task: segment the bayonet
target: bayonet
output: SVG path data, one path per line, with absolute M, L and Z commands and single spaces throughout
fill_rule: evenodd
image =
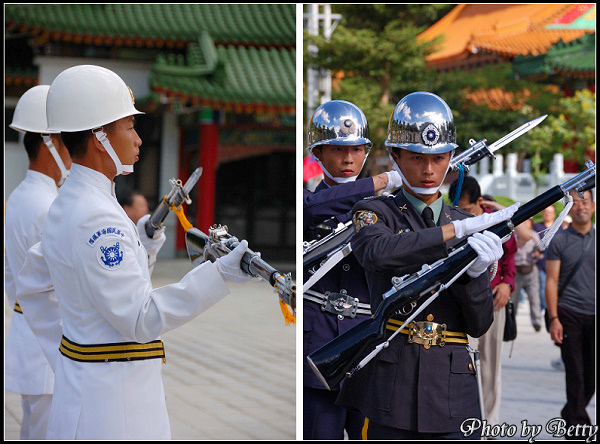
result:
M 476 163 L 486 156 L 494 157 L 493 153 L 517 138 L 539 125 L 548 115 L 543 115 L 532 120 L 524 124 L 519 127 L 490 145 L 486 144 L 487 140 L 483 139 L 477 142 L 473 138 L 469 142 L 471 146 L 458 155 L 454 156 L 449 164 L 452 171 L 457 171 L 460 164 L 468 171 L 469 166 Z
M 190 193 L 202 174 L 202 168 L 197 168 L 183 186 L 181 179 L 172 178 L 169 182 L 171 186 L 170 192 L 164 196 L 161 202 L 151 215 L 145 226 L 146 233 L 149 238 L 153 238 L 154 233 L 163 227 L 163 223 L 172 207 L 178 207 L 184 202 L 191 205 Z

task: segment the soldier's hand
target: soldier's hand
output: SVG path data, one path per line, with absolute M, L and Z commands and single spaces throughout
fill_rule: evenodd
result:
M 258 279 L 247 274 L 241 269 L 241 260 L 248 247 L 248 243 L 246 240 L 242 240 L 237 247 L 232 250 L 229 254 L 215 260 L 215 265 L 224 280 L 243 283 L 257 280 Z
M 519 202 L 518 202 L 502 210 L 491 213 L 486 213 L 482 215 L 468 218 L 460 220 L 452 221 L 455 229 L 455 236 L 458 240 L 474 233 L 480 232 L 499 223 L 510 219 L 518 209 L 520 204 Z
M 384 191 L 387 191 L 394 190 L 402 186 L 402 179 L 400 175 L 397 171 L 393 170 L 385 173 L 388 177 L 388 180 L 385 188 Z
M 469 244 L 478 255 L 477 259 L 475 261 L 467 271 L 467 274 L 473 278 L 480 276 L 494 262 L 502 257 L 503 252 L 501 239 L 495 234 L 485 230 L 483 233 L 476 233 L 467 240 Z
M 153 237 L 150 239 L 146 233 L 145 226 L 150 217 L 149 213 L 138 220 L 137 227 L 141 243 L 142 243 L 146 250 L 149 256 L 156 256 L 162 247 L 166 239 L 165 231 L 165 227 L 159 230 L 155 231 Z

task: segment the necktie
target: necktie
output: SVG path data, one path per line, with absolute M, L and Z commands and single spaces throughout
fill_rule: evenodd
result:
M 433 212 L 431 208 L 426 206 L 422 213 L 422 216 L 425 223 L 428 228 L 435 227 L 435 223 L 433 219 Z

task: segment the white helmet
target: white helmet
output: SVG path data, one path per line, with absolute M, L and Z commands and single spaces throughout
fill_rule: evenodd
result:
M 137 110 L 134 105 L 134 99 L 132 91 L 118 75 L 109 69 L 93 65 L 79 65 L 67 69 L 61 72 L 52 83 L 49 90 L 46 107 L 48 122 L 48 131 L 75 132 L 96 129 L 125 117 L 144 113 Z M 125 172 L 133 172 L 133 165 L 122 165 L 103 131 L 94 131 L 95 135 L 105 148 L 115 164 L 118 174 Z
M 58 184 L 60 187 L 67 178 L 69 173 L 55 147 L 49 134 L 59 134 L 61 131 L 48 131 L 47 126 L 46 105 L 48 92 L 50 87 L 49 85 L 39 85 L 29 89 L 22 95 L 17 104 L 14 113 L 12 122 L 9 126 L 17 131 L 24 133 L 28 132 L 41 134 L 43 140 L 61 171 L 61 178 Z
M 60 133 L 60 131 L 47 131 L 46 106 L 46 99 L 50 85 L 39 85 L 31 88 L 24 93 L 19 100 L 15 109 L 12 122 L 9 127 L 22 133 L 29 132 L 42 134 L 53 133 L 53 134 Z

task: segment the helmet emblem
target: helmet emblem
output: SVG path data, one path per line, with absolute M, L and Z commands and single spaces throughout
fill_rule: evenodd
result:
M 347 135 L 352 134 L 356 132 L 356 127 L 355 122 L 351 119 L 347 119 L 343 121 L 341 125 L 340 130 L 343 135 Z
M 131 89 L 129 89 L 131 88 L 127 86 L 128 89 L 132 100 L 132 103 L 135 104 L 135 101 L 133 93 Z
M 436 126 L 430 123 L 425 127 L 421 133 L 421 136 L 424 144 L 430 146 L 437 144 L 440 138 L 440 132 Z

